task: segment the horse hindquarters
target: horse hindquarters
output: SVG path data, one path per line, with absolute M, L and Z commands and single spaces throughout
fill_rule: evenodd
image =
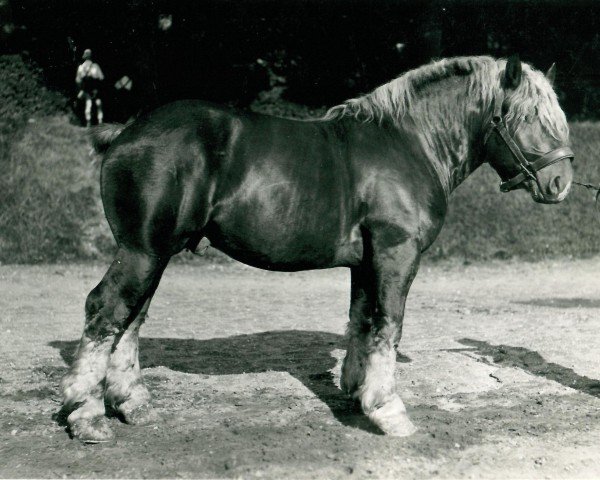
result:
M 112 436 L 105 419 L 105 401 L 121 412 L 128 421 L 133 420 L 135 410 L 148 403 L 149 395 L 142 382 L 137 359 L 137 332 L 145 316 L 149 301 L 158 285 L 161 275 L 173 252 L 173 226 L 176 220 L 168 201 L 173 195 L 172 181 L 161 169 L 160 160 L 153 155 L 136 155 L 135 142 L 125 142 L 104 159 L 102 173 L 102 196 L 105 212 L 119 248 L 115 258 L 101 282 L 89 294 L 85 305 L 86 317 L 84 329 L 75 361 L 62 383 L 65 409 L 70 412 L 67 420 L 73 436 L 87 442 L 104 441 Z

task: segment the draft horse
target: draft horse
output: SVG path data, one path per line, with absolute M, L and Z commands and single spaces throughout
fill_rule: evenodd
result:
M 351 302 L 347 334 L 348 345 L 340 379 L 343 390 L 358 400 L 368 418 L 386 434 L 405 437 L 415 430 L 394 384 L 396 349 L 400 340 L 406 296 L 418 269 L 421 254 L 432 244 L 442 226 L 451 192 L 475 169 L 487 160 L 500 176 L 502 192 L 524 187 L 538 203 L 558 203 L 566 197 L 571 186 L 573 153 L 568 145 L 568 124 L 551 85 L 551 70 L 546 76 L 513 56 L 507 60 L 484 57 L 462 57 L 438 61 L 409 72 L 367 94 L 331 109 L 323 118 L 313 121 L 298 121 L 233 110 L 198 101 L 181 101 L 160 108 L 127 126 L 114 126 L 95 132 L 96 147 L 104 152 L 100 182 L 105 213 L 118 245 L 117 255 L 103 278 L 87 297 L 85 326 L 74 363 L 61 383 L 71 435 L 89 443 L 104 441 L 112 437 L 105 415 L 105 402 L 132 424 L 148 418 L 150 395 L 143 382 L 138 361 L 138 333 L 168 260 L 184 248 L 194 249 L 204 236 L 216 248 L 246 264 L 269 270 L 293 271 L 344 266 L 351 269 Z

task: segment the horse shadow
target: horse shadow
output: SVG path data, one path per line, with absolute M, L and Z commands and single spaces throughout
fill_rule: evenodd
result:
M 448 351 L 468 351 L 484 357 L 491 357 L 493 363 L 508 367 L 518 368 L 533 375 L 545 378 L 588 395 L 600 398 L 600 380 L 577 374 L 573 369 L 548 361 L 537 352 L 523 347 L 515 347 L 507 345 L 496 345 L 483 341 L 466 338 L 457 341 L 467 347 L 450 349 Z
M 334 349 L 346 349 L 345 336 L 321 331 L 288 330 L 290 331 L 272 331 L 203 340 L 170 338 L 140 338 L 139 347 L 140 367 L 145 368 L 163 366 L 178 372 L 207 375 L 226 375 L 275 371 L 286 372 L 299 380 L 322 401 L 328 406 L 335 418 L 343 424 L 374 433 L 383 434 L 380 430 L 369 422 L 357 403 L 341 391 L 334 381 L 332 370 L 338 361 L 331 354 Z M 59 350 L 62 357 L 68 365 L 73 361 L 78 342 L 74 341 L 54 341 L 49 345 Z M 411 362 L 408 357 L 398 354 L 397 362 Z

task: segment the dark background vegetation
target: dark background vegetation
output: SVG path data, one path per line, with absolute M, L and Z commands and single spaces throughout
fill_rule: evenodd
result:
M 14 48 L 27 51 L 43 69 L 46 82 L 66 94 L 72 94 L 74 71 L 84 48 L 91 48 L 107 76 L 109 86 L 125 73 L 134 79 L 135 93 L 132 109 L 159 104 L 178 98 L 198 98 L 247 105 L 262 91 L 270 88 L 269 68 L 286 82 L 285 98 L 307 105 L 330 105 L 373 88 L 405 71 L 437 57 L 486 54 L 500 57 L 517 51 L 524 59 L 544 70 L 557 61 L 563 105 L 571 118 L 597 118 L 600 114 L 599 74 L 600 70 L 600 2 L 575 0 L 412 0 L 46 0 L 2 0 L 9 7 L 13 24 L 19 29 L 12 39 Z M 159 17 L 169 15 L 172 26 L 165 30 L 159 28 Z M 398 41 L 407 45 L 400 55 L 394 48 Z M 258 59 L 266 60 L 268 67 L 260 66 Z M 107 108 L 109 113 L 119 109 Z
M 395 1 L 387 0 L 208 0 L 197 1 L 85 0 L 0 0 L 0 259 L 4 263 L 63 261 L 105 257 L 114 247 L 101 212 L 97 185 L 98 163 L 79 124 L 82 106 L 75 103 L 74 75 L 83 50 L 90 47 L 107 77 L 103 94 L 107 121 L 123 121 L 141 111 L 178 98 L 200 98 L 276 114 L 305 118 L 320 115 L 325 108 L 365 92 L 418 65 L 440 57 L 483 54 L 503 56 L 516 52 L 539 69 L 558 63 L 557 91 L 572 124 L 576 174 L 583 179 L 600 179 L 596 156 L 600 145 L 600 127 L 592 122 L 600 117 L 600 1 L 476 0 Z M 525 193 L 498 194 L 496 175 L 485 166 L 456 191 L 445 229 L 427 257 L 468 259 L 512 258 L 536 259 L 561 255 L 586 256 L 600 252 L 597 236 L 599 225 L 589 193 L 576 190 L 563 205 L 548 207 L 535 205 Z M 118 92 L 112 85 L 124 74 L 134 79 L 132 92 Z M 406 44 L 400 53 L 394 45 Z

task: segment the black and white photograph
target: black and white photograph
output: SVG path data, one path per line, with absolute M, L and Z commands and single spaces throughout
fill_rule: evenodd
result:
M 600 1 L 585 0 L 0 0 L 0 478 L 244 479 L 600 479 Z

